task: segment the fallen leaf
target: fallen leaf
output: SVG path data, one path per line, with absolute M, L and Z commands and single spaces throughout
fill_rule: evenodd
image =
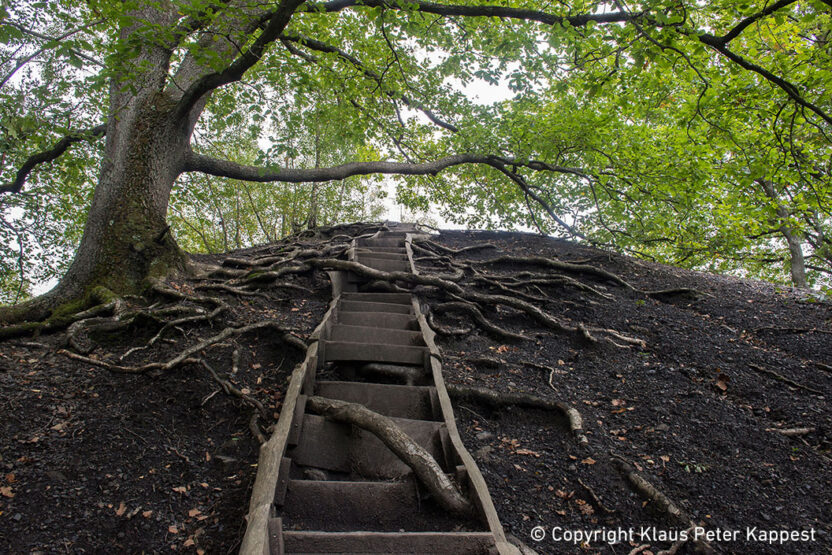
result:
M 724 392 L 727 391 L 728 385 L 727 385 L 730 379 L 726 374 L 720 373 L 717 378 L 716 385 L 718 388 Z
M 0 495 L 2 495 L 5 497 L 12 498 L 16 495 L 12 492 L 11 487 L 0 487 Z
M 242 388 L 241 391 L 242 394 L 245 395 L 249 395 L 251 392 L 249 388 Z
M 10 474 L 6 474 L 5 478 L 8 483 L 14 483 L 16 480 L 15 474 L 13 473 L 8 473 Z
M 124 502 L 122 500 L 119 505 L 118 509 L 116 510 L 116 514 L 117 516 L 121 516 L 125 513 L 127 508 Z
M 175 525 L 171 525 L 168 529 L 168 532 L 172 534 L 177 534 L 179 533 L 177 528 Z
M 201 482 L 203 483 L 200 483 L 200 486 L 204 488 L 208 488 L 209 486 L 209 484 L 205 482 Z
M 611 404 L 616 407 L 622 406 L 626 404 L 626 401 L 622 399 L 612 399 Z
M 666 463 L 670 461 L 670 457 L 666 455 L 661 455 L 659 458 Z
M 189 518 L 190 517 L 194 517 L 202 513 L 201 512 L 198 508 L 197 508 L 195 508 L 188 511 Z
M 187 488 L 184 486 L 180 486 L 176 487 L 172 487 L 173 491 L 180 493 L 185 493 L 187 492 Z
M 540 458 L 540 453 L 528 449 L 522 448 L 524 449 L 517 449 L 514 453 L 521 455 L 531 455 L 537 458 Z
M 263 366 L 259 363 L 255 363 L 251 365 L 251 368 L 256 370 L 257 369 L 261 368 Z
M 153 511 L 152 510 L 149 510 L 142 512 L 142 516 L 145 518 L 149 518 L 152 514 Z
M 588 457 L 580 461 L 583 464 L 592 465 L 596 463 L 596 461 L 590 457 Z
M 191 538 L 189 538 L 184 542 L 183 547 L 190 547 L 195 545 L 195 543 L 193 539 Z
M 508 351 L 509 349 L 510 348 L 506 345 L 500 345 L 500 346 L 496 348 L 496 352 L 499 353 L 504 353 Z

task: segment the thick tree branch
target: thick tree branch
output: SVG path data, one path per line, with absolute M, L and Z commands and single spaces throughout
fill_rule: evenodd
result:
M 590 22 L 605 23 L 627 22 L 641 15 L 622 12 L 616 12 L 596 14 L 583 14 L 568 16 L 560 16 L 537 10 L 491 5 L 451 5 L 420 1 L 402 3 L 385 0 L 334 0 L 324 3 L 308 3 L 309 11 L 337 12 L 355 6 L 378 7 L 396 10 L 411 10 L 443 16 L 484 17 L 493 17 L 531 21 L 535 21 L 549 25 L 563 24 L 567 23 L 574 27 L 583 27 Z
M 741 34 L 747 27 L 780 9 L 796 2 L 796 0 L 781 0 L 768 6 L 762 10 L 742 20 L 729 31 L 725 34 L 719 37 L 723 43 L 726 44 Z
M 432 161 L 412 164 L 408 163 L 380 161 L 366 162 L 354 162 L 327 168 L 302 169 L 286 168 L 270 169 L 244 165 L 191 152 L 187 156 L 184 169 L 185 172 L 197 171 L 217 176 L 248 181 L 263 182 L 279 181 L 293 183 L 339 180 L 356 175 L 383 174 L 412 175 L 434 175 L 447 168 L 459 165 L 472 163 L 491 164 L 490 157 L 468 154 L 452 155 Z
M 762 67 L 747 60 L 729 49 L 727 45 L 723 39 L 706 33 L 697 37 L 701 42 L 711 47 L 723 55 L 743 68 L 758 74 L 768 81 L 781 89 L 796 103 L 810 110 L 823 119 L 827 124 L 832 125 L 832 117 L 817 106 L 803 98 L 796 86 L 785 79 L 774 74 Z
M 30 172 L 38 165 L 43 163 L 50 162 L 61 156 L 73 143 L 88 140 L 100 138 L 106 133 L 106 124 L 99 124 L 101 125 L 79 132 L 71 133 L 65 136 L 50 149 L 30 156 L 16 174 L 15 180 L 0 187 L 0 194 L 7 193 L 19 193 L 21 190 Z
M 277 40 L 288 24 L 295 11 L 303 4 L 304 0 L 282 0 L 263 26 L 261 34 L 248 49 L 221 71 L 210 73 L 198 79 L 190 85 L 178 102 L 175 114 L 182 119 L 188 114 L 193 106 L 207 93 L 219 87 L 239 80 L 253 66 L 258 63 L 270 44 Z

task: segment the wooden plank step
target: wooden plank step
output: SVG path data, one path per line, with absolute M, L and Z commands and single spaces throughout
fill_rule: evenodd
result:
M 319 415 L 305 414 L 302 427 L 302 432 L 297 446 L 288 450 L 287 455 L 296 465 L 316 467 L 325 470 L 352 473 L 365 479 L 392 479 L 399 478 L 412 474 L 412 470 L 371 433 L 342 424 L 329 421 Z M 440 465 L 445 466 L 444 453 L 441 443 L 441 431 L 445 423 L 401 418 L 392 418 L 398 427 L 432 455 Z
M 356 361 L 377 362 L 399 364 L 423 364 L 425 359 L 429 352 L 426 347 L 395 345 L 379 343 L 373 343 L 338 341 L 321 340 L 319 346 L 321 361 L 325 362 L 344 361 Z
M 349 292 L 343 292 L 341 299 L 345 300 L 371 302 L 377 302 L 393 304 L 403 304 L 412 305 L 412 295 L 409 293 L 393 293 L 371 292 L 367 293 Z
M 418 346 L 425 346 L 424 338 L 421 332 L 408 330 L 398 330 L 364 326 L 354 326 L 337 324 L 331 327 L 327 340 L 353 342 L 366 342 L 381 343 L 393 345 Z
M 415 483 L 411 479 L 393 482 L 384 481 L 376 482 L 290 480 L 284 506 L 281 512 L 285 526 L 316 530 L 341 531 L 357 530 L 398 531 L 405 522 L 417 520 L 420 504 Z M 407 527 L 412 531 L 424 528 Z
M 364 312 L 387 313 L 412 314 L 413 309 L 411 304 L 359 301 L 342 299 L 338 307 L 339 312 Z
M 432 398 L 436 396 L 436 392 L 433 387 L 421 386 L 412 386 L 334 381 L 318 381 L 316 394 L 320 396 L 350 402 L 363 404 L 369 409 L 389 417 L 394 417 L 423 420 L 441 420 L 441 415 L 434 414 Z
M 403 248 L 405 244 L 405 238 L 392 237 L 390 238 L 374 238 L 356 239 L 356 246 L 367 247 L 396 247 Z
M 400 252 L 376 252 L 375 250 L 360 248 L 355 251 L 356 256 L 364 259 L 369 258 L 391 260 L 408 260 L 406 253 L 406 251 Z
M 387 260 L 369 257 L 360 254 L 356 256 L 355 261 L 363 265 L 380 271 L 389 272 L 399 271 L 406 272 L 410 272 L 411 268 L 409 260 L 405 259 L 401 260 Z
M 283 530 L 282 538 L 285 554 L 325 554 L 339 553 L 362 554 L 387 554 L 484 555 L 494 551 L 495 545 L 493 536 L 486 532 L 343 532 L 297 531 Z M 278 552 L 272 551 L 273 555 Z
M 403 246 L 395 246 L 391 247 L 387 246 L 360 246 L 356 245 L 356 252 L 361 251 L 379 253 L 390 253 L 401 254 L 406 255 L 406 248 Z
M 338 312 L 335 316 L 335 321 L 340 324 L 404 330 L 419 330 L 418 320 L 415 316 L 407 314 L 389 313 L 357 312 Z

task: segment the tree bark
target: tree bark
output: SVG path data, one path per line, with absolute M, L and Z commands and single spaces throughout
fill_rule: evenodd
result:
M 782 223 L 779 230 L 785 239 L 789 248 L 790 258 L 789 270 L 792 282 L 795 287 L 802 288 L 808 288 L 805 262 L 802 247 L 802 239 L 799 233 L 791 226 L 787 223 L 791 214 L 787 208 L 779 202 L 778 196 L 771 181 L 760 179 L 758 182 L 767 196 L 776 203 L 776 212 Z

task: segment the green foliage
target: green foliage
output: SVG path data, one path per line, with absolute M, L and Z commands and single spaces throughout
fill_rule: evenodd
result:
M 191 142 L 195 151 L 263 168 L 316 168 L 372 160 L 423 162 L 459 153 L 501 157 L 504 171 L 487 164 L 457 166 L 435 175 L 397 176 L 396 200 L 410 210 L 424 211 L 437 206 L 446 221 L 484 228 L 520 228 L 573 237 L 677 265 L 740 273 L 785 283 L 792 260 L 785 236 L 802 243 L 812 285 L 828 288 L 832 267 L 832 167 L 832 128 L 822 115 L 832 113 L 832 25 L 828 2 L 796 2 L 760 16 L 771 2 L 648 0 L 629 2 L 519 0 L 493 3 L 566 17 L 626 10 L 635 16 L 623 23 L 540 22 L 490 17 L 445 16 L 424 12 L 415 1 L 372 7 L 361 4 L 328 13 L 307 2 L 293 15 L 283 37 L 264 50 L 243 78 L 211 92 Z M 220 73 L 264 35 L 270 4 L 241 7 L 221 0 L 46 2 L 5 1 L 0 8 L 0 185 L 8 183 L 30 154 L 48 149 L 69 132 L 120 118 L 118 95 L 179 94 L 182 66 Z M 187 251 L 214 252 L 276 239 L 303 226 L 381 216 L 382 180 L 356 176 L 340 182 L 262 185 L 185 173 L 171 192 L 169 219 L 177 240 Z M 80 239 L 102 156 L 101 143 L 82 142 L 32 173 L 22 194 L 0 196 L 0 293 L 6 302 L 29 293 L 31 285 L 59 277 Z M 492 103 L 477 101 L 471 92 L 499 89 L 503 99 Z M 486 0 L 457 0 L 453 6 L 482 7 Z M 721 47 L 709 39 L 727 34 L 746 21 Z M 166 64 L 163 84 L 155 81 L 160 63 Z

